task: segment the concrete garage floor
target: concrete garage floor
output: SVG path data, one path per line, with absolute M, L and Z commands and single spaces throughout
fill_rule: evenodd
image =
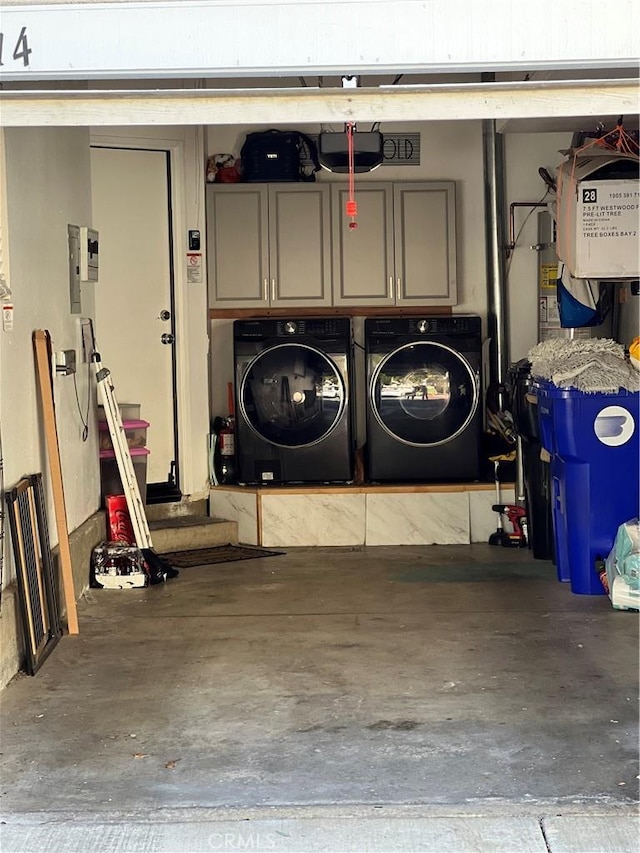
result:
M 518 551 L 476 546 L 289 550 L 285 555 L 182 570 L 179 578 L 161 587 L 124 591 L 90 591 L 79 606 L 81 636 L 65 637 L 35 677 L 18 676 L 1 695 L 2 763 L 0 850 L 15 851 L 197 851 L 222 850 L 343 851 L 533 851 L 563 853 L 638 850 L 638 614 L 613 611 L 606 597 L 578 597 L 556 581 L 553 567 Z

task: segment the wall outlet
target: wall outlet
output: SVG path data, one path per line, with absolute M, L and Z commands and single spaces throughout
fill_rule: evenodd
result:
M 58 353 L 56 357 L 56 374 L 69 375 L 76 373 L 76 350 L 63 350 Z

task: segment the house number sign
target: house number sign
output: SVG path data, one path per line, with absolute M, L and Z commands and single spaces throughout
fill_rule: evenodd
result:
M 32 52 L 28 45 L 27 34 L 27 27 L 23 26 L 14 42 L 9 34 L 0 31 L 0 66 L 6 65 L 6 59 L 12 59 L 16 62 L 22 61 L 23 66 L 26 67 L 30 64 L 29 57 Z M 13 49 L 11 53 L 12 41 L 13 43 Z

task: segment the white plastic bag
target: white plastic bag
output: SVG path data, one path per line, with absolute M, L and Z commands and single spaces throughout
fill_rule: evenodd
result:
M 627 522 L 619 527 L 615 538 L 614 545 L 605 562 L 606 576 L 606 586 L 614 609 L 640 609 L 640 520 L 636 518 Z

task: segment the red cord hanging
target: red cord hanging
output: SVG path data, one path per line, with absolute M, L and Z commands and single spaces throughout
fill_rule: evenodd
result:
M 358 228 L 357 217 L 357 203 L 355 200 L 355 183 L 354 160 L 354 144 L 353 135 L 355 128 L 354 122 L 346 122 L 346 128 L 348 155 L 348 187 L 349 197 L 346 203 L 346 215 L 350 218 L 349 229 L 353 230 Z

